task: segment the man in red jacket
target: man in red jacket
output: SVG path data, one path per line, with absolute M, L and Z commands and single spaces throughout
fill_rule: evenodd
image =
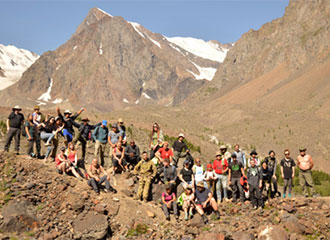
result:
M 222 196 L 220 187 L 222 184 L 222 187 L 224 195 L 224 200 L 227 201 L 228 201 L 227 192 L 227 177 L 228 167 L 228 163 L 227 159 L 223 158 L 222 157 L 221 152 L 217 152 L 216 154 L 216 158 L 213 163 L 213 168 L 215 172 L 217 177 L 216 188 L 216 193 L 219 206 L 220 205 L 222 198 Z

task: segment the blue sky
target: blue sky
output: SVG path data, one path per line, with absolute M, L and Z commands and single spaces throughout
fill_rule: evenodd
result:
M 10 44 L 33 51 L 40 54 L 46 51 L 55 49 L 69 39 L 86 16 L 90 8 L 98 7 L 114 16 L 122 16 L 127 20 L 137 22 L 152 31 L 169 37 L 178 36 L 200 38 L 206 40 L 217 40 L 223 43 L 238 41 L 241 35 L 251 29 L 259 29 L 263 24 L 283 15 L 289 0 L 233 0 L 229 1 L 219 0 L 172 0 L 166 1 L 154 0 L 108 1 L 91 1 L 85 0 L 67 1 L 61 0 L 55 1 L 39 0 L 29 1 L 25 0 L 15 1 L 0 0 L 0 43 L 6 45 Z

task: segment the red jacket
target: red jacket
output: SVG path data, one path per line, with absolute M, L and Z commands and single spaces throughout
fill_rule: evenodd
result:
M 215 159 L 217 160 L 214 160 L 213 164 L 213 168 L 215 171 L 215 173 L 219 174 L 223 174 L 223 170 L 224 172 L 228 167 L 228 161 L 225 159 L 219 160 Z

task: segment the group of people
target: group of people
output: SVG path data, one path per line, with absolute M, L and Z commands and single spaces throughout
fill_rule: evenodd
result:
M 127 170 L 138 177 L 139 185 L 135 199 L 146 202 L 154 196 L 150 196 L 150 188 L 155 184 L 164 185 L 164 191 L 161 196 L 162 206 L 166 219 L 170 220 L 170 213 L 172 209 L 177 220 L 179 215 L 179 208 L 183 208 L 185 221 L 192 217 L 195 211 L 202 216 L 204 223 L 208 223 L 208 219 L 205 213 L 213 210 L 217 219 L 221 218 L 218 207 L 222 202 L 238 202 L 240 206 L 245 200 L 250 199 L 254 209 L 263 208 L 264 204 L 264 197 L 278 197 L 282 195 L 278 192 L 276 169 L 279 163 L 284 184 L 282 198 L 291 198 L 292 184 L 295 173 L 295 167 L 297 162 L 299 170 L 299 180 L 304 196 L 308 195 L 307 188 L 311 189 L 310 193 L 314 195 L 314 186 L 311 173 L 314 164 L 310 155 L 306 154 L 306 148 L 300 148 L 296 162 L 290 156 L 290 151 L 285 148 L 283 159 L 278 163 L 274 150 L 269 151 L 269 156 L 262 160 L 258 156 L 256 151 L 252 150 L 248 159 L 237 143 L 232 153 L 228 151 L 225 145 L 220 146 L 220 151 L 216 152 L 214 159 L 207 164 L 205 168 L 200 158 L 193 158 L 186 143 L 184 134 L 180 133 L 172 146 L 164 140 L 164 136 L 159 124 L 154 123 L 149 137 L 149 154 L 146 150 L 141 153 L 134 140 L 127 141 L 126 128 L 121 118 L 109 126 L 106 120 L 94 125 L 89 124 L 89 118 L 82 118 L 80 124 L 76 121 L 78 117 L 85 109 L 81 108 L 74 116 L 71 111 L 67 110 L 62 114 L 59 108 L 56 109 L 57 116 L 44 115 L 40 111 L 40 107 L 35 105 L 33 113 L 29 114 L 26 121 L 19 106 L 15 106 L 7 119 L 7 137 L 4 150 L 8 151 L 12 140 L 15 139 L 15 151 L 19 155 L 20 145 L 20 135 L 26 136 L 28 143 L 27 153 L 30 158 L 39 158 L 52 159 L 55 163 L 57 172 L 61 174 L 71 174 L 81 180 L 87 179 L 87 183 L 98 194 L 102 189 L 107 192 L 117 192 L 110 184 L 110 172 L 114 175 Z M 85 168 L 86 148 L 88 141 L 95 142 L 94 158 L 89 166 Z M 46 151 L 45 155 L 41 155 L 41 140 L 45 143 Z M 63 138 L 64 144 L 57 153 L 60 138 Z M 78 141 L 81 147 L 81 158 L 78 160 Z M 110 158 L 104 157 L 107 147 L 109 151 Z

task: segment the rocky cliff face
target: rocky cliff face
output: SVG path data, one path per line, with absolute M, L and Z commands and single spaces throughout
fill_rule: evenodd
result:
M 81 23 L 71 38 L 64 44 L 54 51 L 43 54 L 37 62 L 26 71 L 18 84 L 2 93 L 6 100 L 5 104 L 13 104 L 13 100 L 9 95 L 19 95 L 23 106 L 36 101 L 40 104 L 49 106 L 67 102 L 74 106 L 81 105 L 99 110 L 110 109 L 117 109 L 127 105 L 146 104 L 155 103 L 163 105 L 177 105 L 194 91 L 203 85 L 207 80 L 211 80 L 221 60 L 207 59 L 190 52 L 169 41 L 163 36 L 149 31 L 139 24 L 125 21 L 122 17 L 114 17 L 94 7 L 89 13 L 85 20 Z M 229 46 L 222 46 L 217 46 L 225 55 Z M 30 102 L 23 100 L 28 91 Z
M 297 72 L 307 64 L 313 62 L 325 62 L 329 57 L 330 41 L 329 43 L 330 29 L 330 5 L 328 0 L 307 1 L 301 0 L 291 0 L 286 10 L 284 16 L 264 25 L 258 30 L 251 30 L 243 35 L 235 44 L 228 53 L 226 59 L 220 66 L 213 80 L 206 88 L 215 89 L 213 93 L 219 90 L 218 94 L 222 95 L 230 90 L 270 72 L 280 66 L 284 64 L 290 75 Z

